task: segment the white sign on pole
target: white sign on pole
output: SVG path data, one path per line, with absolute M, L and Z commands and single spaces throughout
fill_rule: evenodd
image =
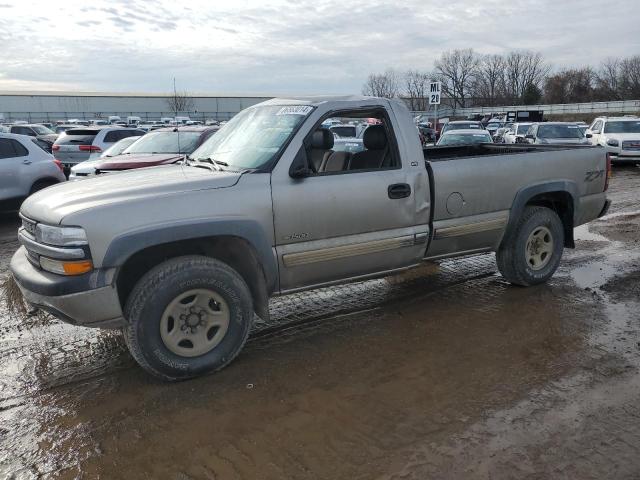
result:
M 439 105 L 441 102 L 441 82 L 431 82 L 429 90 L 429 105 Z

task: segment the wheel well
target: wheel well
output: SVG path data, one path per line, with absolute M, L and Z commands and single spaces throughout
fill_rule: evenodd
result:
M 123 308 L 131 291 L 143 275 L 155 266 L 171 258 L 188 255 L 202 255 L 217 259 L 227 264 L 241 275 L 249 287 L 253 300 L 255 312 L 263 319 L 268 319 L 268 294 L 265 275 L 257 254 L 252 245 L 243 238 L 232 236 L 216 236 L 173 242 L 152 246 L 137 252 L 127 259 L 123 266 L 119 270 L 116 281 L 120 303 Z
M 572 195 L 565 191 L 557 191 L 555 192 L 547 192 L 536 195 L 529 200 L 526 205 L 540 206 L 548 208 L 556 212 L 563 223 L 564 231 L 564 246 L 568 248 L 575 248 L 573 233 L 573 228 L 574 208 Z
M 59 180 L 53 177 L 43 177 L 45 178 L 40 178 L 33 182 L 32 186 L 31 187 L 31 191 L 33 191 L 34 187 L 37 185 L 43 185 L 50 186 L 59 183 Z

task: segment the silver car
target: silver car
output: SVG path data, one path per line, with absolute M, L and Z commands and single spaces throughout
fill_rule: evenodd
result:
M 31 194 L 46 187 L 66 180 L 59 162 L 55 161 L 52 155 L 46 151 L 36 143 L 34 138 L 28 136 L 6 133 L 0 133 L 0 202 L 3 208 L 15 206 L 22 200 Z
M 132 136 L 140 136 L 146 133 L 142 130 L 135 128 L 127 128 L 111 126 L 97 126 L 93 127 L 80 127 L 68 130 L 58 137 L 53 146 L 52 150 L 55 157 L 64 165 L 65 169 L 69 169 L 73 166 L 81 162 L 92 159 L 97 159 L 104 151 L 115 143 L 124 138 Z

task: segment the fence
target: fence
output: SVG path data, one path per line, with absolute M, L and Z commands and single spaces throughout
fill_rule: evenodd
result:
M 211 120 L 217 120 L 219 121 L 231 119 L 237 112 L 178 112 L 177 114 L 173 112 L 76 112 L 0 112 L 0 120 L 4 122 L 25 121 L 32 123 L 55 123 L 56 121 L 74 119 L 84 120 L 99 119 L 108 119 L 109 116 L 118 116 L 125 120 L 129 116 L 137 116 L 141 118 L 143 122 L 151 122 L 158 121 L 164 117 L 186 116 L 193 120 L 198 120 L 202 121 Z M 1 118 L 2 114 L 5 118 Z
M 438 117 L 442 118 L 450 116 L 465 116 L 471 114 L 482 114 L 499 113 L 518 110 L 540 110 L 544 111 L 545 115 L 605 113 L 626 114 L 633 114 L 640 115 L 640 100 L 627 100 L 623 101 L 595 102 L 568 104 L 521 105 L 500 106 L 490 107 L 473 107 L 463 108 L 441 107 L 438 111 Z M 425 115 L 430 117 L 434 117 L 434 110 L 429 110 L 425 112 L 412 112 L 416 115 Z

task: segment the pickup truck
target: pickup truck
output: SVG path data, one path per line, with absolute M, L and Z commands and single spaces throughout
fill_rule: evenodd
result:
M 218 370 L 231 362 L 244 346 L 256 314 L 266 320 L 270 296 L 386 275 L 414 267 L 426 261 L 495 251 L 500 273 L 512 284 L 526 286 L 543 283 L 555 273 L 565 247 L 574 247 L 573 228 L 605 214 L 609 204 L 605 194 L 610 168 L 604 148 L 591 146 L 477 145 L 422 148 L 408 109 L 399 101 L 369 97 L 305 98 L 272 99 L 242 111 L 181 163 L 136 170 L 51 187 L 28 198 L 21 207 L 20 247 L 11 260 L 11 271 L 27 302 L 75 325 L 123 329 L 128 348 L 137 362 L 150 373 L 164 380 L 179 380 Z M 363 151 L 333 151 L 334 136 L 321 123 L 332 118 L 377 118 L 363 133 Z

